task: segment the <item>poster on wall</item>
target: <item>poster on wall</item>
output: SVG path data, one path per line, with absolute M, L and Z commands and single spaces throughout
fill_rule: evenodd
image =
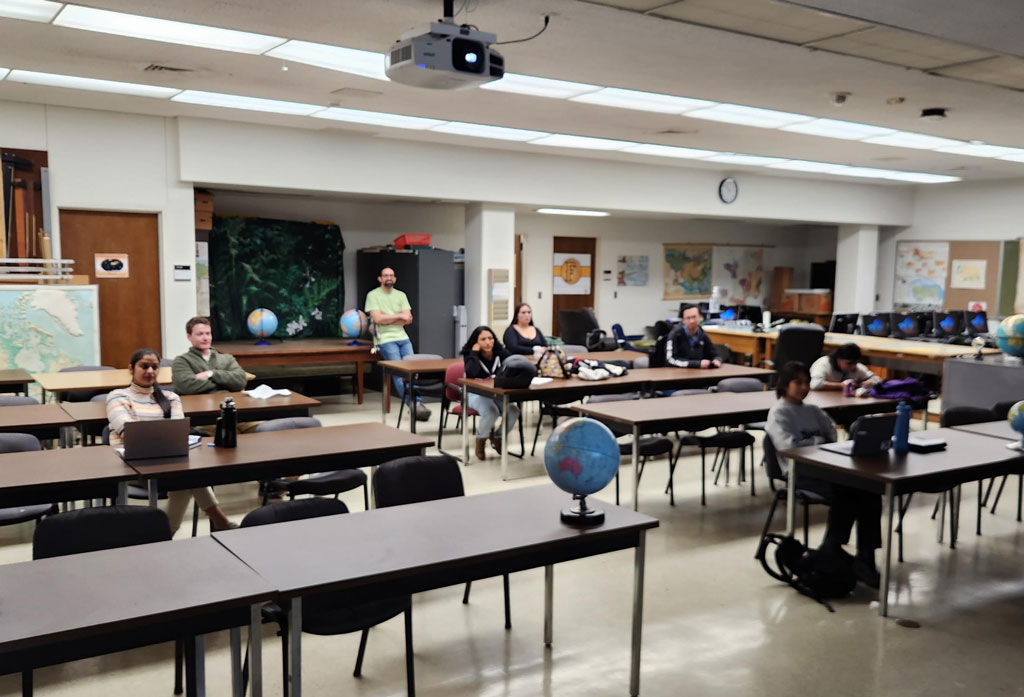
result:
M 553 295 L 588 295 L 591 291 L 591 254 L 563 253 L 554 253 L 553 285 Z
M 721 301 L 724 305 L 747 305 L 762 306 L 764 302 L 764 247 L 714 246 L 713 255 L 712 284 L 724 290 Z
M 647 286 L 649 277 L 649 257 L 645 255 L 640 256 L 619 256 L 617 259 L 617 286 Z
M 953 259 L 950 265 L 950 282 L 949 287 L 955 289 L 971 289 L 984 290 L 985 286 L 987 267 L 987 259 Z
M 899 310 L 911 308 L 941 310 L 943 304 L 948 267 L 949 247 L 948 243 L 929 242 L 902 242 L 897 245 L 895 269 L 894 303 Z
M 129 259 L 127 254 L 115 253 L 96 253 L 94 256 L 94 274 L 97 279 L 102 278 L 129 278 Z
M 711 272 L 712 264 L 712 245 L 676 244 L 664 244 L 663 293 L 663 300 L 704 299 L 710 294 L 712 286 Z
M 195 242 L 195 249 L 196 286 L 197 302 L 197 315 L 210 317 L 210 287 L 209 242 Z

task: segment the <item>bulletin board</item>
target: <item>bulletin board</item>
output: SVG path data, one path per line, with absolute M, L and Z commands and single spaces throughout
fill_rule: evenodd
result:
M 999 292 L 999 277 L 1002 243 L 998 241 L 951 241 L 949 245 L 949 260 L 950 272 L 947 278 L 946 293 L 943 305 L 947 310 L 968 308 L 969 303 L 980 301 L 985 303 L 990 316 L 995 316 L 998 310 Z M 959 262 L 970 262 L 966 265 L 974 270 L 983 269 L 983 287 L 977 288 L 953 287 L 959 285 L 964 286 L 981 285 L 981 283 L 972 283 L 971 279 L 960 277 L 958 282 L 957 266 Z

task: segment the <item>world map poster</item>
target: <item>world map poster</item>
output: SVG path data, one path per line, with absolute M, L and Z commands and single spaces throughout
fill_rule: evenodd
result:
M 718 286 L 721 292 L 720 301 L 723 305 L 751 305 L 760 306 L 764 304 L 764 247 L 714 246 L 713 251 L 713 264 L 712 281 L 714 286 Z
M 710 295 L 712 287 L 712 245 L 676 244 L 664 244 L 663 300 L 679 300 L 697 298 L 703 299 Z
M 895 269 L 894 304 L 898 309 L 941 310 L 943 305 L 949 262 L 949 243 L 940 242 L 902 242 L 897 245 Z

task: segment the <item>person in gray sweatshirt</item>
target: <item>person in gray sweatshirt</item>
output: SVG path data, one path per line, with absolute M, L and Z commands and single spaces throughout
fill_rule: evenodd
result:
M 826 530 L 822 546 L 838 550 L 849 541 L 853 525 L 857 524 L 857 551 L 853 566 L 858 579 L 877 590 L 880 580 L 874 558 L 874 550 L 881 547 L 881 496 L 866 491 L 824 481 L 802 474 L 798 470 L 797 486 L 823 495 L 831 502 Z M 803 402 L 810 392 L 811 374 L 804 364 L 794 361 L 785 365 L 780 372 L 776 390 L 779 400 L 769 411 L 766 428 L 766 433 L 778 451 L 836 441 L 836 426 L 829 416 L 817 406 Z M 788 473 L 790 460 L 780 455 L 779 461 L 784 473 Z

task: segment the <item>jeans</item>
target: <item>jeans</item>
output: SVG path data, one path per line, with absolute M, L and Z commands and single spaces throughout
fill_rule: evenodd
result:
M 400 360 L 404 357 L 414 353 L 411 341 L 407 340 L 401 340 L 379 344 L 379 349 L 382 356 L 385 360 L 394 361 Z M 392 376 L 394 394 L 400 399 L 405 399 L 405 381 L 396 375 Z
M 466 396 L 469 409 L 475 410 L 478 414 L 476 438 L 487 438 L 491 433 L 500 414 L 501 408 L 501 401 L 477 394 L 471 393 Z M 508 416 L 504 423 L 504 430 L 507 435 L 516 424 L 519 416 L 519 405 L 509 403 Z

